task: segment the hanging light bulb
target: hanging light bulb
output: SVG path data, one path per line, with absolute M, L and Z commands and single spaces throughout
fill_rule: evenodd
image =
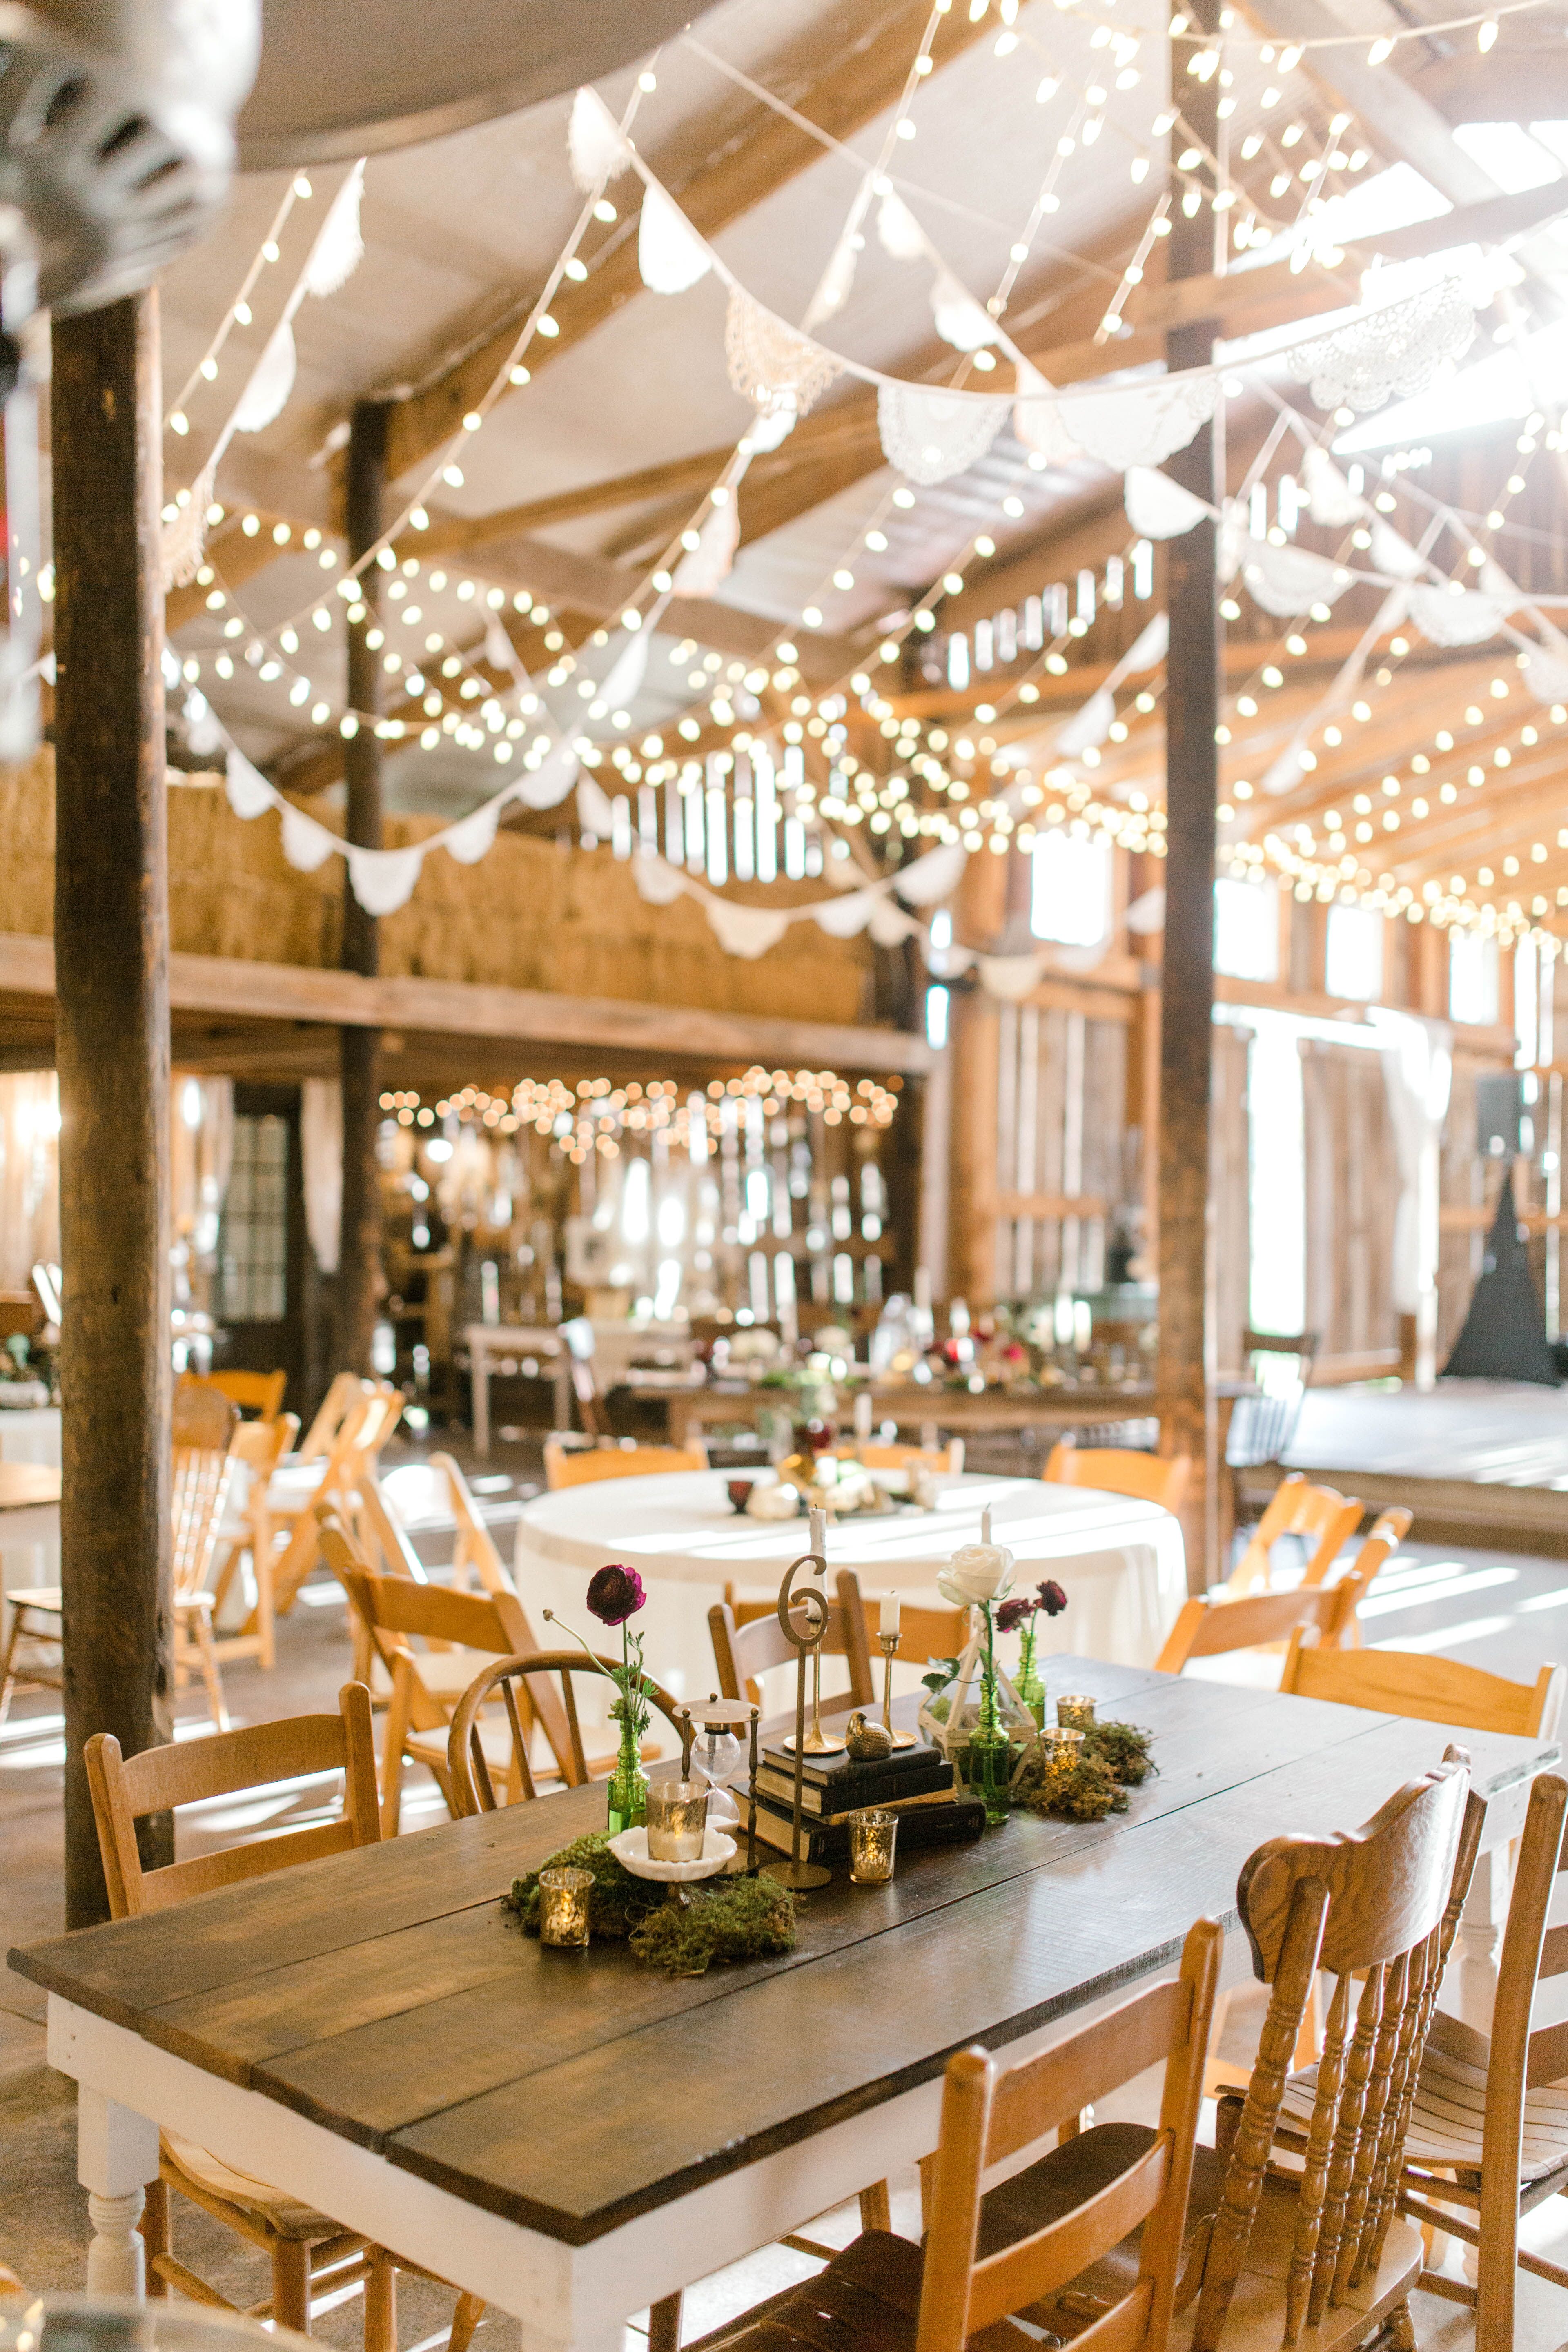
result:
M 1482 54 L 1489 52 L 1498 37 L 1499 26 L 1497 20 L 1488 19 L 1481 24 L 1478 31 L 1478 47 Z

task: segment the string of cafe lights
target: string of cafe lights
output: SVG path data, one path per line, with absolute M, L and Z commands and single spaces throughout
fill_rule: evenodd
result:
M 521 1081 L 507 1094 L 472 1086 L 429 1104 L 414 1089 L 383 1091 L 379 1107 L 398 1125 L 424 1135 L 456 1126 L 510 1138 L 531 1129 L 579 1163 L 594 1151 L 609 1160 L 617 1157 L 626 1137 L 658 1137 L 674 1149 L 689 1151 L 694 1139 L 705 1139 L 710 1120 L 725 1102 L 756 1103 L 769 1118 L 797 1104 L 829 1126 L 843 1124 L 879 1130 L 890 1126 L 898 1109 L 900 1080 L 847 1079 L 830 1069 L 767 1069 L 754 1065 L 741 1076 L 683 1091 L 673 1079 L 616 1085 L 605 1076 L 567 1084 L 560 1079 Z
M 281 235 L 297 201 L 308 201 L 314 192 L 308 175 L 301 171 L 293 176 L 272 218 L 266 234 L 220 323 L 164 415 L 164 427 L 184 437 L 190 432 L 187 405 L 199 385 L 217 380 L 223 350 L 235 325 L 247 327 L 253 322 L 250 298 L 264 270 L 279 260 Z

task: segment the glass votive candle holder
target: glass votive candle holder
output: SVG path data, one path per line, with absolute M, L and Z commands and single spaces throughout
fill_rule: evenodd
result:
M 1096 1726 L 1096 1703 L 1092 1697 L 1085 1695 L 1068 1695 L 1058 1697 L 1057 1704 L 1058 1727 L 1085 1733 Z
M 881 1885 L 893 1878 L 898 1817 L 889 1811 L 868 1808 L 850 1814 L 848 1832 L 852 1882 L 862 1885 Z
M 1071 1778 L 1081 1758 L 1084 1738 L 1082 1730 L 1059 1725 L 1043 1729 L 1041 1736 L 1044 1752 L 1044 1782 L 1047 1797 L 1053 1788 L 1058 1788 Z
M 541 1944 L 557 1948 L 586 1948 L 590 1939 L 590 1897 L 595 1881 L 593 1872 L 574 1866 L 559 1865 L 541 1871 L 539 1881 L 539 1929 Z
M 663 1862 L 689 1862 L 701 1858 L 710 1788 L 706 1780 L 665 1779 L 649 1782 L 645 1816 L 649 1860 Z

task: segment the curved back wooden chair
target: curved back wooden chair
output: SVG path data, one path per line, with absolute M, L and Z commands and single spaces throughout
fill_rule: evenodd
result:
M 1415 1719 L 1530 1738 L 1552 1738 L 1560 1726 L 1567 1675 L 1562 1664 L 1543 1664 L 1533 1685 L 1518 1683 L 1447 1657 L 1381 1650 L 1324 1652 L 1308 1647 L 1293 1640 L 1280 1683 L 1281 1692 Z
M 706 1448 L 697 1444 L 679 1447 L 668 1445 L 620 1445 L 612 1440 L 590 1446 L 569 1446 L 556 1434 L 545 1439 L 543 1455 L 547 1489 L 552 1492 L 581 1484 L 624 1477 L 667 1475 L 706 1470 L 709 1466 Z
M 352 1682 L 339 1692 L 339 1713 L 281 1720 L 144 1751 L 126 1760 L 112 1735 L 97 1735 L 86 1744 L 85 1761 L 112 1916 L 118 1919 L 163 1910 L 198 1894 L 378 1841 L 378 1822 L 369 1695 Z M 171 2132 L 160 2134 L 159 2179 L 148 2187 L 142 2223 L 152 2296 L 166 2295 L 172 2287 L 203 2304 L 240 2309 L 177 2260 L 173 2252 L 170 2191 L 176 2191 L 269 2257 L 272 2279 L 269 2301 L 250 2308 L 297 2332 L 309 2332 L 311 2302 L 363 2283 L 366 2290 L 366 2352 L 395 2352 L 395 2338 L 387 2326 L 386 2257 L 365 2238 Z M 139 1858 L 135 1822 L 144 1815 L 302 1777 L 341 1771 L 344 1779 L 342 1817 L 145 1872 Z
M 1173 1513 L 1179 1511 L 1190 1484 L 1192 1466 L 1189 1456 L 1163 1457 L 1128 1449 L 1075 1447 L 1059 1443 L 1053 1447 L 1042 1475 L 1046 1481 L 1094 1488 L 1154 1503 Z
M 1215 1922 L 1201 1918 L 1187 1933 L 1178 1979 L 1153 1985 L 1045 2053 L 1010 2063 L 973 2046 L 947 2062 L 925 2249 L 882 2228 L 868 2230 L 816 2277 L 739 2323 L 722 2352 L 813 2352 L 825 2344 L 859 2352 L 960 2352 L 968 2345 L 1024 2352 L 1040 2337 L 1005 2324 L 1065 2299 L 1088 2271 L 1098 2289 L 1092 2305 L 1080 2298 L 1068 2331 L 1118 2352 L 1165 2352 L 1183 2259 L 1183 2231 L 1201 2107 L 1203 2059 L 1224 1937 Z M 1059 2129 L 1070 2132 L 1079 2111 L 1162 2061 L 1165 2069 L 1158 2126 L 1114 2123 L 1075 2135 L 988 2192 L 986 2174 Z
M 567 1650 L 511 1655 L 483 1669 L 459 1699 L 449 1727 L 447 1763 L 452 1810 L 457 1818 L 496 1810 L 496 1796 L 482 1715 L 499 1690 L 504 1705 L 510 1736 L 509 1769 L 517 1791 L 527 1801 L 537 1794 L 529 1756 L 531 1722 L 552 1698 L 559 1706 L 568 1729 L 568 1750 L 562 1761 L 562 1776 L 568 1786 L 582 1786 L 596 1775 L 584 1749 L 574 1685 L 575 1676 L 607 1677 L 619 1660 Z M 674 1698 L 656 1684 L 647 1692 L 650 1707 L 665 1718 L 679 1739 Z M 551 1676 L 559 1678 L 559 1699 L 548 1689 Z
M 442 1451 L 430 1455 L 430 1467 L 444 1474 L 457 1531 L 453 1558 L 454 1581 L 470 1586 L 476 1578 L 486 1592 L 512 1592 L 515 1589 L 492 1537 L 484 1521 L 462 1470 L 452 1455 Z
M 248 1481 L 242 1505 L 231 1504 L 218 1529 L 219 1542 L 226 1546 L 226 1555 L 214 1582 L 213 1612 L 215 1622 L 245 1555 L 250 1556 L 257 1598 L 239 1633 L 216 1638 L 218 1659 L 254 1657 L 264 1669 L 271 1670 L 276 1662 L 274 1599 L 273 1594 L 275 1528 L 268 1489 L 279 1462 L 299 1433 L 298 1417 L 283 1413 L 236 1424 L 228 1449 Z
M 1563 1865 L 1568 1782 L 1556 1773 L 1534 1779 L 1515 1869 L 1489 2036 L 1440 2011 L 1434 2019 L 1418 2077 L 1405 2149 L 1402 2209 L 1419 2221 L 1458 2236 L 1479 2252 L 1476 2285 L 1424 2273 L 1422 2284 L 1476 2309 L 1476 2352 L 1511 2352 L 1515 2336 L 1515 2284 L 1518 2266 L 1568 2289 L 1568 2270 L 1519 2246 L 1519 2219 L 1554 2195 L 1568 2193 L 1568 2097 L 1560 2087 L 1568 2073 L 1568 2023 L 1531 2027 L 1537 1983 L 1568 1972 L 1568 1927 L 1547 1927 L 1548 1907 Z M 1470 2220 L 1436 2208 L 1454 2205 L 1466 2209 Z
M 742 1604 L 757 1612 L 741 1623 L 728 1601 L 710 1606 L 709 1619 L 721 1695 L 727 1699 L 747 1699 L 761 1705 L 758 1677 L 773 1667 L 794 1662 L 800 1654 L 782 1631 L 773 1604 Z M 847 1691 L 822 1696 L 821 1712 L 827 1717 L 873 1706 L 875 1692 L 864 1610 L 857 1580 L 847 1570 L 837 1578 L 837 1598 L 828 1604 L 828 1625 L 821 1645 L 822 1655 L 846 1657 L 850 1683 Z
M 1271 1547 L 1285 1535 L 1305 1539 L 1309 1554 L 1303 1582 L 1312 1586 L 1326 1581 L 1341 1551 L 1359 1525 L 1365 1507 L 1361 1501 L 1327 1486 L 1315 1485 L 1299 1471 L 1286 1475 L 1266 1509 L 1226 1588 L 1235 1596 L 1271 1583 Z
M 176 1385 L 177 1391 L 194 1387 L 208 1386 L 221 1394 L 243 1412 L 252 1412 L 263 1423 L 276 1421 L 281 1410 L 287 1386 L 287 1371 L 281 1370 L 267 1373 L 244 1370 L 222 1370 L 203 1375 L 184 1372 Z
M 1216 1596 L 1199 1596 L 1185 1602 L 1155 1663 L 1156 1670 L 1179 1674 L 1191 1660 L 1302 1640 L 1310 1630 L 1321 1650 L 1337 1650 L 1353 1632 L 1358 1609 L 1369 1587 L 1371 1578 L 1353 1571 L 1329 1586 L 1254 1594 L 1235 1601 Z

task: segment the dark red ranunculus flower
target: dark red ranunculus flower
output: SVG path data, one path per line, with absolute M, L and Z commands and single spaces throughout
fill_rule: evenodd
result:
M 1034 1614 L 1039 1604 L 1034 1597 L 1019 1597 L 1006 1600 L 1000 1604 L 996 1612 L 996 1625 L 998 1630 L 1005 1633 L 1016 1629 Z
M 1061 1585 L 1054 1580 L 1042 1581 L 1038 1589 L 1038 1605 L 1048 1617 L 1054 1617 L 1063 1612 L 1068 1605 L 1068 1597 Z
M 619 1564 L 608 1564 L 596 1572 L 590 1580 L 586 1598 L 589 1610 L 607 1626 L 619 1626 L 644 1606 L 647 1593 L 638 1572 Z

